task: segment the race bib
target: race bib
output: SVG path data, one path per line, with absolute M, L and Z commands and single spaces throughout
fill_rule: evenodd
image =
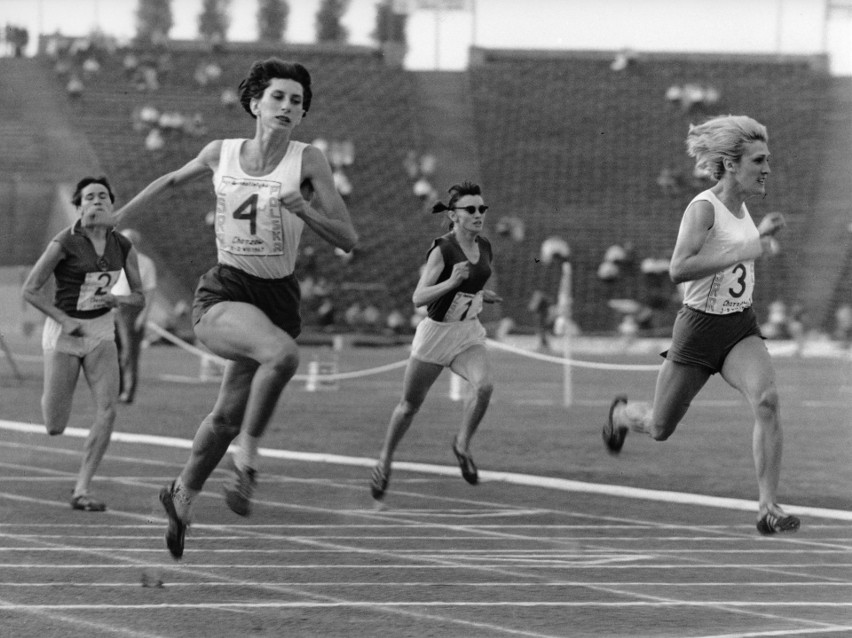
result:
M 79 311 L 86 311 L 97 310 L 108 307 L 104 300 L 104 296 L 109 293 L 112 287 L 118 279 L 121 271 L 107 271 L 103 272 L 92 272 L 86 273 L 86 277 L 80 288 L 76 309 Z
M 444 321 L 463 321 L 473 319 L 481 312 L 483 303 L 483 293 L 480 291 L 475 294 L 460 292 L 456 293 L 444 317 Z
M 251 255 L 255 256 L 282 255 L 284 251 L 284 242 L 282 217 L 283 211 L 279 199 L 280 183 L 268 181 L 224 176 L 217 193 L 216 226 L 216 237 L 220 249 L 236 255 Z

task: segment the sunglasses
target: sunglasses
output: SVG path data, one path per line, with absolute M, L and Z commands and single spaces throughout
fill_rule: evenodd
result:
M 478 210 L 482 215 L 490 208 L 486 205 L 481 205 L 477 207 L 472 205 L 461 207 L 456 206 L 452 209 L 457 210 L 465 210 L 469 214 L 474 215 Z

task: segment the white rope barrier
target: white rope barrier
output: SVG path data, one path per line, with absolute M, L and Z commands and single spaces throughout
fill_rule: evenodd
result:
M 219 356 L 196 347 L 170 333 L 156 324 L 149 322 L 147 327 L 170 342 L 191 353 L 204 359 L 210 360 L 223 367 L 227 364 L 228 360 Z M 324 373 L 320 375 L 324 381 L 337 381 L 379 374 L 407 366 L 407 360 L 392 363 L 363 370 L 340 373 Z M 298 381 L 315 381 L 317 374 L 295 374 L 292 379 Z
M 408 359 L 372 368 L 348 372 L 336 372 L 337 366 L 336 361 L 323 365 L 314 360 L 308 367 L 308 374 L 295 374 L 293 380 L 306 382 L 306 389 L 313 391 L 320 389 L 337 389 L 336 382 L 380 374 L 406 367 Z M 489 347 L 534 359 L 560 365 L 580 368 L 604 370 L 655 371 L 659 370 L 659 365 L 636 365 L 614 364 L 585 361 L 537 353 L 489 339 L 486 341 Z M 148 322 L 147 328 L 171 343 L 190 353 L 199 357 L 202 362 L 200 376 L 204 381 L 213 378 L 208 373 L 209 363 L 224 367 L 229 360 L 190 344 L 152 322 Z M 451 399 L 460 400 L 464 393 L 460 378 L 456 379 L 451 374 Z
M 147 329 L 151 330 L 168 341 L 191 353 L 196 355 L 204 359 L 209 359 L 222 366 L 226 364 L 227 360 L 212 353 L 200 349 L 177 337 L 153 322 L 148 322 L 146 325 Z
M 578 360 L 560 357 L 533 352 L 489 339 L 486 344 L 491 347 L 534 359 L 545 361 L 552 363 L 580 368 L 604 370 L 647 371 L 658 371 L 660 366 L 657 364 L 613 364 Z

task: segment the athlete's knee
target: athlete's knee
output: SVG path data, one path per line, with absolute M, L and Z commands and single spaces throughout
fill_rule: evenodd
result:
M 399 414 L 405 417 L 413 417 L 420 409 L 422 405 L 422 401 L 403 398 L 396 408 Z
M 667 440 L 674 432 L 677 426 L 677 422 L 673 422 L 655 419 L 650 422 L 647 427 L 647 432 L 654 440 L 662 442 Z
M 474 386 L 474 391 L 477 398 L 481 401 L 489 401 L 493 392 L 494 387 L 493 384 L 490 380 L 486 380 L 479 383 Z
M 299 362 L 299 353 L 297 348 L 291 341 L 281 341 L 276 347 L 267 349 L 265 353 L 265 360 L 261 362 L 261 365 L 266 365 L 274 369 L 278 374 L 285 375 L 293 375 L 298 368 Z
M 220 438 L 229 442 L 233 440 L 239 435 L 241 428 L 241 420 L 233 418 L 226 414 L 213 412 L 206 419 L 215 435 Z
M 53 409 L 44 401 L 42 401 L 42 413 L 46 429 L 48 435 L 53 436 L 61 435 L 64 431 L 67 425 L 70 415 L 68 411 L 61 411 Z
M 114 403 L 109 405 L 99 406 L 96 413 L 96 422 L 105 424 L 111 428 L 115 421 L 117 413 Z
M 777 388 L 771 387 L 760 392 L 755 401 L 755 409 L 757 418 L 763 422 L 773 422 L 777 421 L 780 408 Z
M 57 436 L 62 434 L 66 427 L 68 420 L 67 418 L 63 419 L 56 419 L 45 417 L 45 423 L 47 434 L 51 436 Z

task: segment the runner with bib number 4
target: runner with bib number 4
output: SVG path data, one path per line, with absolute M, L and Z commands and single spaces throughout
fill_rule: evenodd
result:
M 121 221 L 148 209 L 159 196 L 212 173 L 216 196 L 215 227 L 219 263 L 200 278 L 192 311 L 196 335 L 210 351 L 228 360 L 215 407 L 198 428 L 189 457 L 179 477 L 160 491 L 160 499 L 169 520 L 165 543 L 174 558 L 181 558 L 192 503 L 235 439 L 239 441 L 229 461 L 230 477 L 225 487 L 226 503 L 237 515 L 248 515 L 257 478 L 258 445 L 283 390 L 298 368 L 299 354 L 295 340 L 301 329 L 299 284 L 293 273 L 301 234 L 305 224 L 330 244 L 349 253 L 358 240 L 345 204 L 335 187 L 330 166 L 323 153 L 312 145 L 292 140 L 290 136 L 308 112 L 312 99 L 311 76 L 302 65 L 272 58 L 254 63 L 240 86 L 240 104 L 256 122 L 254 138 L 214 140 L 184 166 L 153 181 L 116 214 Z

